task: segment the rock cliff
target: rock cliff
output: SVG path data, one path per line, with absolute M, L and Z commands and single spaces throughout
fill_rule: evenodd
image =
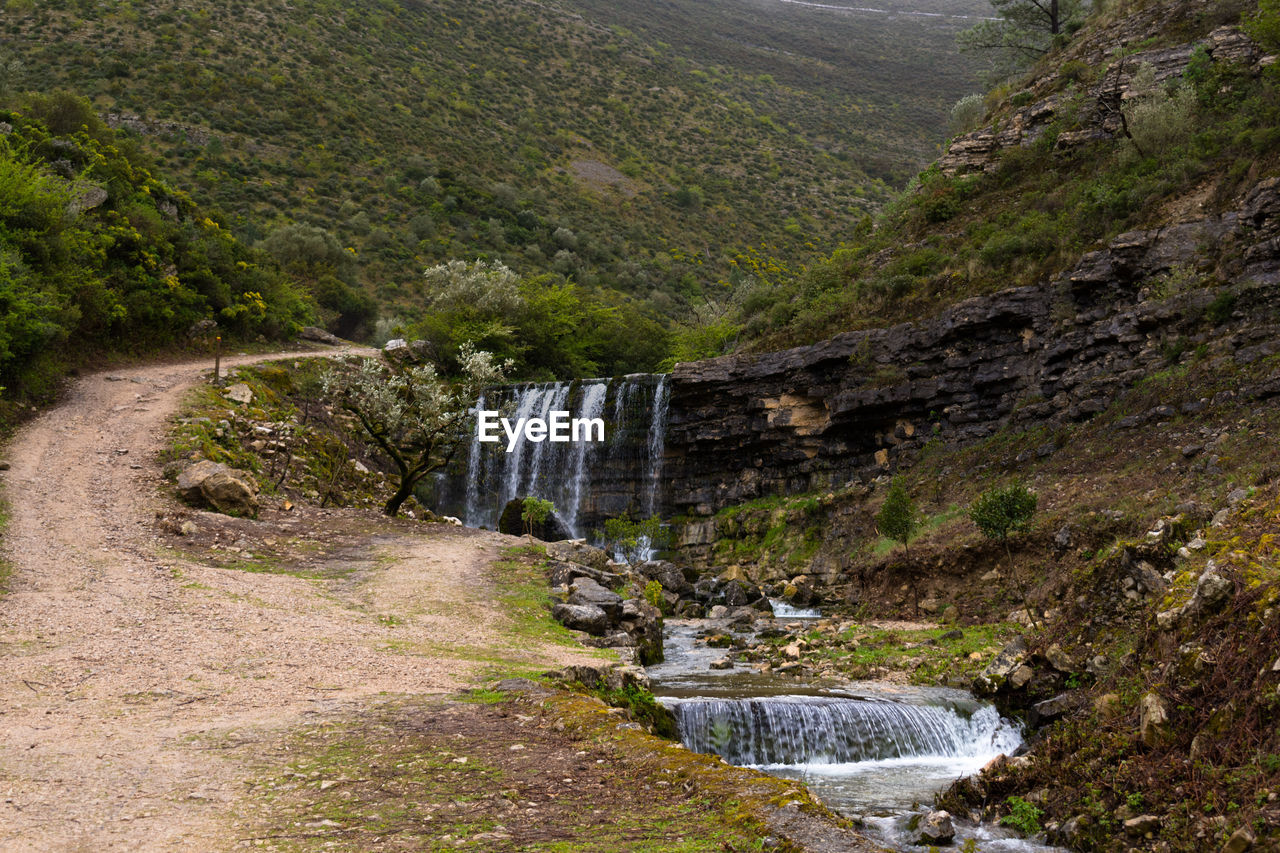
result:
M 666 460 L 667 512 L 696 519 L 753 498 L 840 486 L 852 480 L 874 478 L 912 460 L 927 443 L 970 444 L 1006 427 L 1020 429 L 1086 419 L 1105 411 L 1121 392 L 1198 347 L 1229 353 L 1238 361 L 1255 360 L 1280 348 L 1280 178 L 1257 182 L 1227 213 L 1121 235 L 1051 280 L 963 301 L 930 320 L 843 334 L 817 344 L 769 354 L 732 356 L 678 365 L 673 373 Z M 1219 393 L 1263 397 L 1280 394 L 1280 375 L 1258 385 Z M 1135 428 L 1147 420 L 1175 418 L 1180 412 L 1160 405 L 1119 424 Z M 685 544 L 697 544 L 701 525 L 686 525 Z M 1048 442 L 1036 452 L 1051 455 L 1056 449 Z

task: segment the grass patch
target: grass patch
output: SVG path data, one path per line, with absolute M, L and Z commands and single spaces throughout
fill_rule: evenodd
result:
M 700 853 L 758 850 L 767 831 L 762 816 L 776 801 L 796 800 L 808 811 L 822 809 L 794 783 L 727 766 L 710 757 L 688 753 L 641 732 L 618 729 L 618 718 L 593 698 L 559 695 L 545 699 L 515 697 L 481 689 L 456 700 L 419 698 L 392 700 L 354 717 L 320 723 L 276 745 L 263 761 L 276 766 L 254 778 L 246 841 L 269 849 L 291 851 L 330 849 L 369 850 L 597 851 L 606 850 Z

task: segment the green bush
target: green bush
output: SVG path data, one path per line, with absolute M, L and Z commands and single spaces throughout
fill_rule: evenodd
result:
M 985 537 L 1005 543 L 1012 533 L 1027 530 L 1038 506 L 1037 496 L 1019 482 L 1003 487 L 994 487 L 982 493 L 970 507 L 969 516 Z
M 900 478 L 895 478 L 876 517 L 876 527 L 882 535 L 906 546 L 918 527 L 918 519 L 915 505 Z
M 1000 820 L 1000 825 L 1010 827 L 1025 836 L 1031 836 L 1038 835 L 1042 830 L 1040 820 L 1043 816 L 1043 810 L 1023 798 L 1016 796 L 1012 796 L 1005 800 L 1011 812 Z

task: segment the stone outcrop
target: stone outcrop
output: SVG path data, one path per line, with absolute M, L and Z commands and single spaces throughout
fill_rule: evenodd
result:
M 677 365 L 672 377 L 665 466 L 667 515 L 686 515 L 680 546 L 704 550 L 717 535 L 715 524 L 702 520 L 722 508 L 764 496 L 838 487 L 879 476 L 913 460 L 927 442 L 966 445 L 1008 427 L 1055 426 L 1103 413 L 1128 387 L 1168 365 L 1169 345 L 1204 346 L 1244 364 L 1280 349 L 1280 179 L 1258 182 L 1229 213 L 1120 235 L 1051 281 L 964 300 L 929 320 L 887 328 L 845 333 L 820 343 L 774 353 L 731 356 Z M 1209 322 L 1209 305 L 1227 291 L 1152 286 L 1177 270 L 1232 283 L 1230 316 Z M 1280 375 L 1224 394 L 1262 399 L 1280 394 Z M 1123 428 L 1178 416 L 1179 409 L 1166 405 L 1135 415 Z M 1049 456 L 1057 449 L 1048 442 L 1033 454 Z M 1186 404 L 1204 408 L 1220 400 Z
M 1034 100 L 1000 117 L 999 121 L 956 138 L 937 164 L 946 175 L 993 170 L 999 163 L 1001 151 L 1032 145 L 1065 113 L 1077 114 L 1080 128 L 1060 133 L 1054 144 L 1059 151 L 1095 140 L 1113 138 L 1123 133 L 1121 114 L 1124 103 L 1142 97 L 1184 73 L 1199 47 L 1215 62 L 1245 65 L 1256 71 L 1273 58 L 1263 56 L 1258 46 L 1237 27 L 1221 27 L 1217 29 L 1202 40 L 1171 47 L 1132 52 L 1117 60 L 1113 52 L 1123 50 L 1131 39 L 1123 33 L 1105 34 L 1094 42 L 1102 46 L 1091 50 L 1088 44 L 1079 46 L 1080 57 L 1062 59 L 1057 65 L 1059 69 L 1073 62 L 1107 70 L 1079 96 L 1072 89 L 1044 94 L 1043 90 L 1061 79 L 1060 72 L 1035 83 L 1024 94 Z M 1150 32 L 1143 32 L 1131 40 L 1139 41 L 1148 37 Z M 1125 24 L 1132 25 L 1132 19 L 1126 17 Z M 1139 73 L 1149 67 L 1150 73 Z
M 333 346 L 339 346 L 344 343 L 342 339 L 321 328 L 313 326 L 306 326 L 301 329 L 298 334 L 298 338 L 301 340 Z
M 550 562 L 548 579 L 552 586 L 552 616 L 567 628 L 588 634 L 584 641 L 589 645 L 614 649 L 624 662 L 646 665 L 662 661 L 663 654 L 662 633 L 662 615 L 658 608 L 643 599 L 645 577 L 624 565 L 611 562 L 606 553 L 576 539 L 548 544 L 547 551 Z

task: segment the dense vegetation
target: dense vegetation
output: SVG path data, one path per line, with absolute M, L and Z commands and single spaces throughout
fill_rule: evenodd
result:
M 0 111 L 0 327 L 0 385 L 5 386 L 5 421 L 17 399 L 42 399 L 65 369 L 107 352 L 129 353 L 171 347 L 185 339 L 189 329 L 200 320 L 215 320 L 223 334 L 240 338 L 289 335 L 313 315 L 309 300 L 268 257 L 243 245 L 226 227 L 151 172 L 147 157 L 106 128 L 85 102 L 69 96 L 29 97 L 21 110 Z
M 1079 58 L 1107 34 L 1105 27 L 1095 27 L 1091 38 L 1052 53 L 1024 80 L 999 87 L 988 95 L 987 126 L 999 127 L 1019 107 L 1055 93 L 1066 99 L 1051 126 L 1030 145 L 1005 150 L 993 171 L 949 176 L 935 167 L 922 172 L 911 188 L 873 221 L 869 216 L 831 255 L 776 287 L 744 287 L 734 297 L 731 308 L 703 331 L 703 343 L 763 350 L 811 342 L 844 330 L 881 326 L 925 316 L 965 297 L 1046 280 L 1107 239 L 1129 230 L 1162 224 L 1175 201 L 1207 185 L 1212 191 L 1201 201 L 1205 213 L 1224 209 L 1248 184 L 1280 163 L 1280 77 L 1273 69 L 1255 78 L 1245 69 L 1211 62 L 1200 50 L 1183 79 L 1151 86 L 1147 94 L 1124 106 L 1134 138 L 1100 139 L 1081 145 L 1057 146 L 1060 136 L 1087 127 L 1095 105 L 1092 90 L 1124 57 L 1113 57 L 1108 64 L 1090 65 Z M 1195 10 L 1173 28 L 1142 43 L 1143 49 L 1202 38 L 1213 26 L 1239 21 L 1256 3 L 1229 2 Z M 1206 283 L 1199 271 L 1185 271 L 1187 280 L 1166 283 L 1174 288 Z M 1261 35 L 1266 23 L 1250 24 Z M 1122 18 L 1123 4 L 1110 13 Z
M 96 108 L 159 157 L 196 198 L 227 211 L 235 234 L 268 249 L 315 292 L 334 331 L 353 336 L 373 331 L 380 302 L 384 335 L 422 319 L 421 270 L 446 259 L 501 260 L 523 277 L 571 287 L 583 309 L 574 329 L 588 332 L 600 315 L 633 335 L 600 339 L 594 350 L 616 349 L 616 358 L 594 356 L 558 373 L 652 367 L 667 349 L 664 329 L 697 314 L 714 317 L 731 284 L 779 279 L 843 233 L 933 155 L 952 101 L 971 90 L 969 66 L 955 58 L 954 34 L 968 22 L 963 18 L 858 14 L 722 1 L 695 4 L 712 44 L 692 36 L 693 4 L 665 4 L 650 17 L 605 3 L 520 4 L 507 0 L 384 0 L 359 8 L 333 0 L 245 0 L 200 6 L 169 0 L 107 4 L 52 0 L 7 5 L 7 58 L 23 62 L 6 84 L 45 91 L 60 87 L 90 95 Z M 946 11 L 980 12 L 982 0 L 966 0 Z

